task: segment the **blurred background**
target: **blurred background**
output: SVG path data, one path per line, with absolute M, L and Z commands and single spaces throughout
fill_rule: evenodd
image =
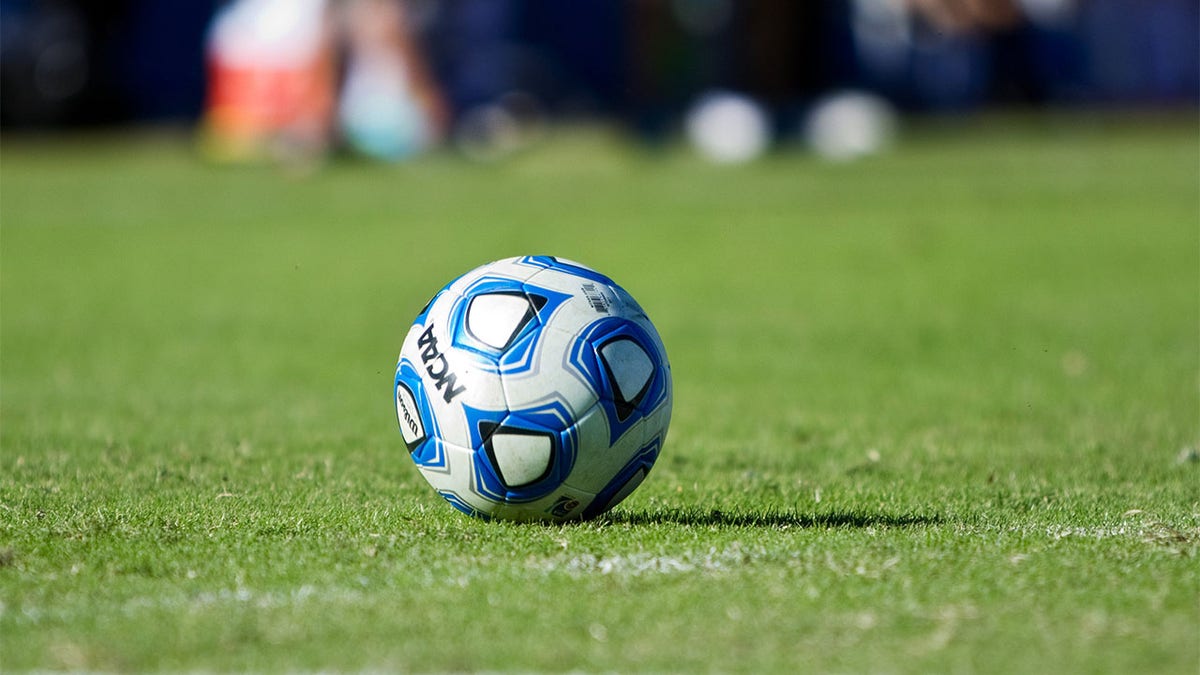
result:
M 147 124 L 196 125 L 204 154 L 217 161 L 309 161 L 342 152 L 396 162 L 444 145 L 480 160 L 495 160 L 538 140 L 549 123 L 595 119 L 617 124 L 650 146 L 686 136 L 700 153 L 716 162 L 747 161 L 788 139 L 803 139 L 809 148 L 831 159 L 850 159 L 886 146 L 899 115 L 964 113 L 987 108 L 1193 108 L 1200 99 L 1200 4 L 1193 0 L 763 0 L 573 0 L 255 0 L 162 2 L 154 0 L 1 0 L 0 5 L 0 120 L 6 133 Z

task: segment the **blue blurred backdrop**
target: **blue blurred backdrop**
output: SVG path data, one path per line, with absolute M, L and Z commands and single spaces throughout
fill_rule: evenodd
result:
M 650 137 L 662 132 L 700 91 L 718 87 L 746 92 L 764 103 L 782 119 L 826 90 L 851 87 L 877 92 L 907 111 L 962 111 L 995 104 L 1023 106 L 1193 106 L 1200 87 L 1199 3 L 1191 0 L 1009 0 L 1018 18 L 977 29 L 951 30 L 928 17 L 914 17 L 896 0 L 826 0 L 821 2 L 700 0 L 426 0 L 407 3 L 408 19 L 453 115 L 515 90 L 530 94 L 549 115 L 593 115 L 621 119 Z M 206 0 L 1 0 L 0 13 L 0 120 L 6 128 L 46 128 L 200 118 L 206 95 L 205 43 L 207 31 L 222 3 Z

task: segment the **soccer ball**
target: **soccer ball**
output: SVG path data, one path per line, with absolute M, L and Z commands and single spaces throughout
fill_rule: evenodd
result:
M 672 408 L 672 380 L 666 353 L 656 329 L 636 301 L 610 278 L 575 262 L 547 256 L 527 256 L 488 263 L 457 278 L 438 292 L 417 316 L 402 345 L 394 381 L 395 404 L 401 435 L 420 472 L 445 500 L 464 513 L 485 518 L 558 521 L 592 518 L 621 502 L 645 479 L 664 443 Z

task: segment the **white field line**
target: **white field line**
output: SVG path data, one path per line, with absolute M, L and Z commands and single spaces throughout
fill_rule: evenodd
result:
M 291 608 L 310 602 L 330 603 L 353 605 L 369 602 L 369 594 L 362 590 L 339 587 L 329 588 L 320 588 L 310 585 L 303 585 L 289 591 L 258 591 L 242 587 L 203 592 L 195 595 L 179 593 L 132 597 L 120 605 L 120 614 L 127 616 L 136 616 L 146 612 L 168 610 L 177 613 L 187 613 L 203 611 L 210 608 L 238 605 L 264 610 Z M 8 619 L 20 624 L 36 624 L 46 621 L 65 621 L 84 614 L 91 614 L 94 608 L 74 605 L 64 605 L 44 608 L 25 606 L 17 613 L 0 601 L 0 619 Z
M 734 542 L 722 550 L 715 547 L 666 554 L 645 552 L 615 555 L 559 554 L 526 562 L 522 569 L 543 575 L 638 577 L 694 574 L 713 575 L 731 574 L 757 564 L 770 563 L 788 565 L 806 556 L 806 552 L 782 547 L 773 550 L 759 544 L 750 548 Z M 241 586 L 197 593 L 178 591 L 131 598 L 123 601 L 120 611 L 127 616 L 162 610 L 187 613 L 233 605 L 268 610 L 294 607 L 308 603 L 355 605 L 368 603 L 379 594 L 371 591 L 368 578 L 358 577 L 358 587 L 302 585 L 289 590 L 260 591 Z M 1008 528 L 962 527 L 956 531 L 963 536 L 994 536 L 998 529 L 1012 533 L 1042 535 L 1051 542 L 1073 539 L 1134 539 L 1149 543 L 1162 536 L 1162 523 L 1084 527 L 1064 525 Z M 52 621 L 67 621 L 95 610 L 91 603 L 15 607 L 0 599 L 0 619 L 26 625 Z M 495 569 L 495 559 L 489 558 L 476 564 L 466 560 L 455 561 L 452 571 L 425 568 L 411 581 L 424 586 L 450 585 L 464 587 L 490 578 L 489 570 Z M 867 567 L 850 560 L 826 560 L 825 564 L 839 574 L 877 576 L 904 562 L 894 557 Z
M 1085 527 L 1075 527 L 1063 525 L 1058 525 L 1045 528 L 1046 536 L 1052 540 L 1056 541 L 1067 538 L 1106 539 L 1144 536 L 1146 532 L 1145 528 L 1139 527 L 1135 528 L 1123 525 L 1117 526 Z
M 672 555 L 664 554 L 637 553 L 626 555 L 601 556 L 586 554 L 567 557 L 556 557 L 534 562 L 530 565 L 532 569 L 546 573 L 566 573 L 573 576 L 606 575 L 631 576 L 687 574 L 696 572 L 715 573 L 728 573 L 761 561 L 767 557 L 766 549 L 748 550 L 736 545 L 722 550 L 711 548 L 702 552 L 684 552 Z

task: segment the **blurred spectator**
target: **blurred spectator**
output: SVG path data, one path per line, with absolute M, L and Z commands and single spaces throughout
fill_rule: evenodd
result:
M 555 115 L 583 113 L 622 117 L 652 138 L 675 128 L 684 109 L 707 89 L 720 88 L 747 93 L 771 109 L 777 126 L 790 125 L 811 102 L 830 90 L 851 87 L 877 92 L 907 110 L 963 110 L 1000 102 L 1037 105 L 1195 105 L 1200 97 L 1200 5 L 1194 0 L 759 0 L 574 0 L 363 0 L 297 0 L 286 4 L 298 9 L 316 3 L 344 14 L 344 21 L 327 18 L 329 35 L 345 35 L 348 42 L 327 47 L 330 97 L 311 97 L 313 124 L 331 130 L 341 123 L 351 144 L 371 152 L 397 157 L 424 147 L 444 130 L 501 101 L 520 101 L 519 111 Z M 216 0 L 164 3 L 154 0 L 0 0 L 0 120 L 6 127 L 70 125 L 199 117 L 205 93 L 204 38 Z M 395 119 L 420 113 L 422 124 L 393 124 L 390 139 L 364 110 L 385 110 Z M 368 106 L 358 94 L 364 82 L 390 80 L 393 91 Z M 410 65 L 384 79 L 382 63 L 397 56 Z M 332 104 L 339 90 L 358 103 Z M 269 33 L 280 29 L 269 21 L 259 27 Z M 432 95 L 435 80 L 446 102 Z M 233 11 L 233 3 L 223 3 L 222 16 Z
M 410 22 L 402 4 L 389 0 L 348 0 L 341 4 L 340 25 L 346 57 L 339 107 L 339 129 L 353 147 L 366 155 L 383 159 L 402 159 L 433 147 L 442 138 L 447 122 L 447 112 L 439 89 L 427 67 L 423 53 L 416 43 Z
M 238 161 L 261 158 L 269 154 L 298 161 L 321 156 L 329 146 L 333 125 L 336 71 L 332 18 L 325 0 L 239 0 L 224 7 L 215 17 L 209 34 L 207 60 L 209 82 L 203 131 L 204 149 L 213 159 Z
M 227 5 L 214 19 L 209 39 L 209 93 L 205 117 L 204 146 L 211 157 L 221 160 L 251 160 L 269 156 L 292 162 L 309 162 L 323 157 L 339 133 L 352 148 L 368 156 L 391 160 L 405 158 L 435 145 L 445 127 L 445 107 L 413 37 L 404 6 L 391 0 L 238 0 Z
M 937 31 L 949 34 L 959 34 L 1005 30 L 1013 27 L 1022 19 L 1022 13 L 1016 0 L 905 0 L 907 7 L 926 21 Z

